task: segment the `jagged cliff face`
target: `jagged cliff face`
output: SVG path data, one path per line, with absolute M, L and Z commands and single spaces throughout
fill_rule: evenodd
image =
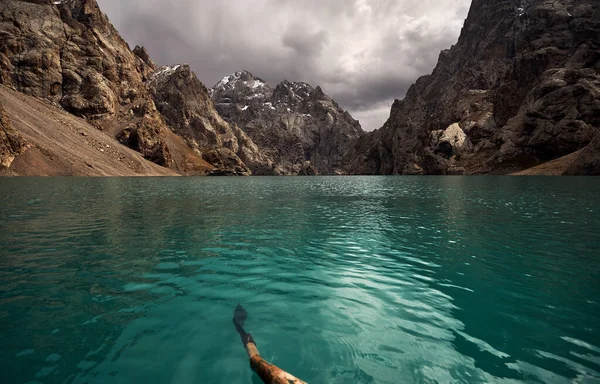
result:
M 350 173 L 383 174 L 462 174 L 483 173 L 521 169 L 563 156 L 588 146 L 600 128 L 600 6 L 596 0 L 500 0 L 494 1 L 474 0 L 458 43 L 450 49 L 441 53 L 438 64 L 431 75 L 420 78 L 408 91 L 404 100 L 395 100 L 390 117 L 382 129 L 366 135 L 355 147 L 358 154 L 350 161 Z
M 206 88 L 197 78 L 187 65 L 177 65 L 170 67 L 162 67 L 150 76 L 148 87 L 159 111 L 177 134 L 183 137 L 194 150 L 201 154 L 204 159 L 217 167 L 211 173 L 218 175 L 248 175 L 253 174 L 249 167 L 260 173 L 262 167 L 269 169 L 273 165 L 260 152 L 257 147 L 247 135 L 235 125 L 231 125 L 224 121 L 214 108 L 213 103 Z
M 23 93 L 47 100 L 73 114 L 86 119 L 100 129 L 116 137 L 124 144 L 138 151 L 151 161 L 184 174 L 203 174 L 213 167 L 170 130 L 161 114 L 157 110 L 146 85 L 149 76 L 157 70 L 145 49 L 138 47 L 132 51 L 99 8 L 95 0 L 65 0 L 59 1 L 41 0 L 31 1 L 3 0 L 0 4 L 0 82 Z
M 305 83 L 284 81 L 274 88 L 245 70 L 226 77 L 209 90 L 218 112 L 225 120 L 240 127 L 256 145 L 263 156 L 263 161 L 257 161 L 250 165 L 255 174 L 295 175 L 326 174 L 343 174 L 346 165 L 345 161 L 351 149 L 351 143 L 363 134 L 360 124 L 338 106 L 336 102 L 322 92 L 320 87 L 314 88 Z
M 165 127 L 143 87 L 143 80 L 153 69 L 131 52 L 126 44 L 93 0 L 29 1 L 6 0 L 0 3 L 0 56 L 1 82 L 24 93 L 48 100 L 77 116 L 84 117 L 97 126 L 116 135 L 125 130 L 136 134 L 138 138 L 135 148 L 154 161 L 165 166 L 171 165 L 170 152 L 159 135 Z

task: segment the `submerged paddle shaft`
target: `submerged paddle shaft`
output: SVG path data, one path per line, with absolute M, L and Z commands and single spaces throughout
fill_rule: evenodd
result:
M 252 370 L 258 374 L 265 384 L 307 384 L 292 375 L 269 363 L 260 356 L 255 342 L 250 334 L 245 332 L 243 326 L 248 314 L 239 303 L 234 312 L 233 322 L 237 330 L 241 337 L 242 341 L 250 359 L 250 363 Z

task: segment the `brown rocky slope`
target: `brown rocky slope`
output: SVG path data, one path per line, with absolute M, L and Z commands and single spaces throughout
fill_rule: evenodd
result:
M 175 176 L 174 172 L 144 159 L 142 155 L 122 145 L 81 118 L 76 117 L 50 104 L 0 85 L 1 124 L 0 131 L 0 156 L 3 160 L 0 170 L 0 175 L 19 176 Z
M 166 128 L 143 86 L 144 79 L 153 69 L 131 52 L 126 44 L 93 0 L 35 1 L 6 0 L 0 3 L 0 82 L 23 93 L 48 100 L 76 116 L 83 117 L 99 128 L 114 134 L 124 131 L 135 131 L 140 139 L 134 149 L 139 150 L 149 159 L 166 166 L 172 165 L 169 151 L 160 136 Z
M 568 174 L 597 174 L 598 144 L 590 144 L 600 128 L 600 6 L 597 0 L 474 0 L 457 45 L 440 54 L 439 62 L 431 75 L 420 78 L 408 91 L 405 98 L 394 102 L 389 119 L 381 129 L 367 135 L 356 143 L 357 156 L 348 159 L 349 171 L 356 174 L 463 174 L 506 173 L 520 170 L 562 157 L 586 148 L 568 170 Z
M 0 168 L 9 168 L 16 157 L 26 150 L 25 142 L 19 132 L 13 128 L 12 123 L 3 106 L 0 102 Z
M 46 100 L 76 116 L 84 118 L 90 123 L 127 146 L 139 152 L 148 160 L 182 174 L 193 175 L 215 171 L 236 174 L 245 174 L 223 164 L 223 157 L 227 157 L 226 151 L 217 143 L 209 149 L 222 156 L 209 156 L 190 146 L 189 142 L 174 134 L 178 129 L 169 126 L 161 113 L 157 110 L 147 85 L 153 74 L 161 70 L 155 66 L 145 49 L 137 47 L 132 51 L 99 8 L 95 0 L 64 0 L 60 1 L 42 0 L 2 0 L 0 4 L 0 83 L 25 94 Z M 207 166 L 207 160 L 214 160 L 216 164 Z

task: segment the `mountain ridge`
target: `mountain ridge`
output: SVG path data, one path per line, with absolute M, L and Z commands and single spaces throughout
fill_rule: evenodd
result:
M 364 134 L 358 121 L 354 120 L 347 111 L 342 110 L 336 102 L 324 93 L 320 86 L 314 87 L 307 83 L 284 80 L 274 87 L 245 70 L 226 76 L 211 88 L 209 92 L 219 113 L 226 121 L 238 125 L 256 144 L 274 165 L 273 174 L 346 174 L 344 161 L 352 147 L 352 142 Z
M 230 175 L 315 173 L 311 164 L 277 166 L 234 121 L 229 122 L 222 119 L 215 109 L 207 88 L 200 82 L 188 65 L 158 66 L 144 47 L 138 45 L 132 50 L 94 0 L 31 1 L 7 0 L 0 3 L 0 84 L 37 98 L 46 100 L 55 106 L 84 119 L 109 136 L 116 138 L 120 143 L 139 152 L 148 160 L 183 175 Z M 22 149 L 14 146 L 15 133 L 3 127 L 1 158 L 4 168 L 9 166 Z
M 318 86 L 285 80 L 273 86 L 246 70 L 226 76 L 208 89 L 187 65 L 157 66 L 143 46 L 130 47 L 93 0 L 6 0 L 0 3 L 0 84 L 49 103 L 87 121 L 107 135 L 142 154 L 144 158 L 181 175 L 209 175 L 478 174 L 519 172 L 546 163 L 559 164 L 562 174 L 599 174 L 600 112 L 600 6 L 596 0 L 499 0 L 495 2 L 474 0 L 456 45 L 441 52 L 434 72 L 418 79 L 408 90 L 404 99 L 393 102 L 389 118 L 381 129 L 366 134 L 355 120 Z M 0 166 L 7 169 L 33 145 L 9 123 L 16 117 L 1 111 Z

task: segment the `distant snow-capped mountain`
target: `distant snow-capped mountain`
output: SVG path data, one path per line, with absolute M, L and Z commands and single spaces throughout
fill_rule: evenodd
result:
M 247 71 L 239 71 L 224 78 L 211 88 L 209 92 L 220 115 L 227 121 L 238 125 L 253 141 L 259 148 L 261 152 L 272 160 L 274 166 L 272 174 L 343 174 L 346 158 L 349 154 L 351 143 L 363 134 L 359 122 L 353 119 L 347 111 L 342 110 L 336 102 L 324 93 L 320 87 L 313 88 L 308 83 L 283 81 L 274 88 L 263 80 Z

